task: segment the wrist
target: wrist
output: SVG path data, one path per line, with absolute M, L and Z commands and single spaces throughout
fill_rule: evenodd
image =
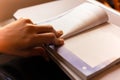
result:
M 9 45 L 7 41 L 5 40 L 5 36 L 4 27 L 1 27 L 0 30 L 0 53 L 4 53 L 9 54 L 8 45 Z M 9 41 L 9 40 L 8 39 L 8 41 Z

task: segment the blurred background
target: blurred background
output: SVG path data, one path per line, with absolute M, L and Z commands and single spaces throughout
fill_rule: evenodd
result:
M 0 0 L 0 22 L 11 18 L 13 14 L 17 9 L 30 6 L 38 4 L 40 4 L 51 1 L 55 1 L 53 0 Z
M 0 0 L 0 22 L 11 18 L 13 14 L 17 9 L 26 7 L 34 5 L 40 4 L 51 1 L 56 1 L 54 0 Z M 120 11 L 120 0 L 96 0 L 99 1 L 105 5 L 114 9 L 118 11 Z
M 103 4 L 116 10 L 120 12 L 120 0 L 97 0 L 99 1 L 103 3 Z

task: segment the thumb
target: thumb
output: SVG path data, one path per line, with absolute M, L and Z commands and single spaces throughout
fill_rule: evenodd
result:
M 40 47 L 38 47 L 31 49 L 29 52 L 29 56 L 41 56 L 47 61 L 49 61 L 49 57 L 47 52 L 44 48 Z

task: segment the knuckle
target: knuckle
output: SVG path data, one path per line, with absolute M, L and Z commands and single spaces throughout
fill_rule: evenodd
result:
M 27 18 L 23 18 L 20 20 L 24 23 L 30 23 L 31 21 L 31 20 Z
M 23 18 L 23 20 L 24 22 L 29 21 L 31 20 L 27 18 Z
M 55 38 L 55 34 L 53 33 L 49 33 L 49 37 L 53 39 Z
M 53 26 L 52 25 L 48 25 L 48 29 L 53 30 Z
M 30 28 L 34 28 L 34 25 L 30 24 L 26 24 L 25 23 L 26 27 Z
M 26 30 L 30 31 L 28 30 L 33 31 L 34 31 L 35 27 L 31 24 L 25 24 L 25 25 Z

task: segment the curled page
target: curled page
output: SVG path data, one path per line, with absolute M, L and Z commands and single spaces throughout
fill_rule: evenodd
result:
M 46 21 L 39 23 L 40 24 L 49 24 L 53 26 L 56 30 L 63 30 L 64 34 L 62 37 L 65 38 L 72 36 L 80 32 L 85 30 L 96 26 L 103 23 L 108 21 L 108 17 L 105 11 L 100 7 L 92 3 L 88 2 L 85 2 L 76 7 L 60 15 L 53 18 L 49 19 Z

